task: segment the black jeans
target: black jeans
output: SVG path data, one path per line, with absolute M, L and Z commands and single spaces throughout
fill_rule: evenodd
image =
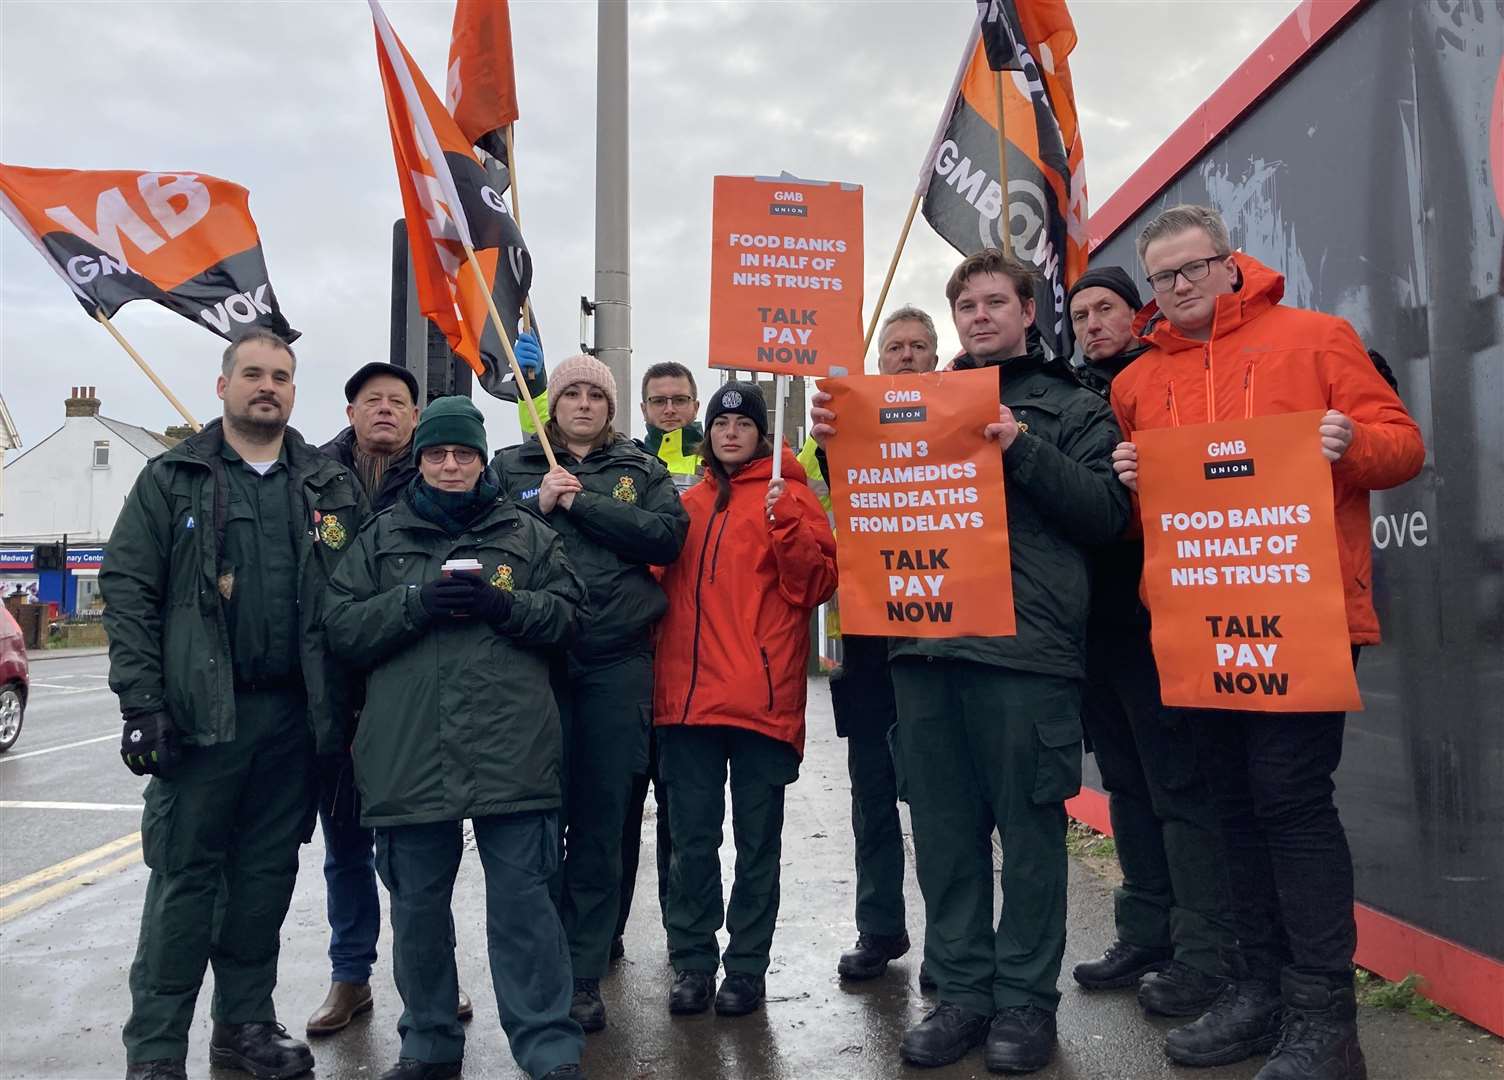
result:
M 1283 967 L 1337 985 L 1350 985 L 1356 938 L 1353 867 L 1350 848 L 1333 799 L 1333 775 L 1341 759 L 1345 721 L 1344 713 L 1273 713 L 1190 710 L 1188 717 L 1197 742 L 1197 754 L 1218 811 L 1227 851 L 1226 868 L 1241 956 L 1248 977 L 1275 984 Z

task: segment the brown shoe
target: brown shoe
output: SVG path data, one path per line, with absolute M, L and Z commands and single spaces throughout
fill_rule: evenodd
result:
M 348 1026 L 354 1017 L 371 1009 L 373 1004 L 371 989 L 368 983 L 351 983 L 335 981 L 331 985 L 325 1000 L 307 1020 L 306 1031 L 309 1036 L 319 1036 L 333 1034 Z
M 466 992 L 462 988 L 458 992 L 458 1004 L 457 1017 L 459 1021 L 466 1022 L 472 1019 L 474 1011 L 472 1001 Z

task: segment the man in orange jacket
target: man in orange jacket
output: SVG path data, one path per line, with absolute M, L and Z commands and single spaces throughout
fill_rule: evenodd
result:
M 1377 370 L 1351 326 L 1340 318 L 1282 305 L 1283 277 L 1245 254 L 1235 253 L 1219 213 L 1188 204 L 1163 211 L 1142 232 L 1136 245 L 1155 298 L 1140 314 L 1135 330 L 1152 346 L 1112 384 L 1111 400 L 1126 440 L 1113 454 L 1120 481 L 1137 491 L 1138 463 L 1133 435 L 1136 430 L 1325 408 L 1319 427 L 1323 455 L 1331 464 L 1341 566 L 1354 659 L 1360 646 L 1380 641 L 1371 592 L 1369 491 L 1400 485 L 1418 474 L 1425 456 L 1420 430 Z M 1351 853 L 1333 799 L 1333 773 L 1340 762 L 1345 715 L 1189 710 L 1201 768 L 1210 780 L 1228 850 L 1227 868 L 1241 955 L 1240 976 L 1198 1020 L 1167 1033 L 1166 1048 L 1171 1059 L 1187 1065 L 1227 1064 L 1273 1048 L 1256 1080 L 1365 1080 L 1367 1073 L 1356 1030 L 1352 962 L 1356 941 Z

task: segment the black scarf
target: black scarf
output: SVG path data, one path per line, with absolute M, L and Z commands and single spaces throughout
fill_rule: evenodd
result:
M 408 487 L 407 498 L 415 514 L 420 518 L 438 526 L 451 536 L 457 536 L 468 528 L 500 495 L 500 483 L 488 465 L 482 472 L 475 487 L 469 491 L 459 492 L 446 491 L 430 486 L 420 473 L 414 476 Z

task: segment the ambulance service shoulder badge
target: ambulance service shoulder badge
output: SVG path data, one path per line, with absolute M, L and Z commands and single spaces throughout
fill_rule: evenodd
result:
M 509 565 L 500 564 L 490 581 L 491 586 L 510 592 L 514 590 L 513 571 Z
M 331 548 L 338 550 L 344 546 L 348 538 L 348 534 L 336 515 L 332 514 L 322 514 L 318 523 L 320 539 Z
M 633 480 L 629 475 L 623 475 L 617 482 L 613 489 L 612 495 L 616 500 L 634 504 L 638 501 L 638 497 Z

